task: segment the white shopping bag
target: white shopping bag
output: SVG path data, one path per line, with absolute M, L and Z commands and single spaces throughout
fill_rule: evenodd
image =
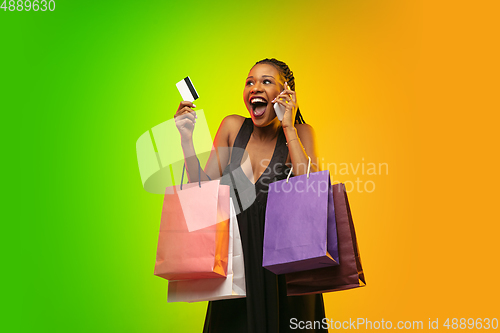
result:
M 202 279 L 188 280 L 170 280 L 168 283 L 168 291 L 167 302 L 193 302 L 219 300 L 245 297 L 246 293 L 244 269 L 244 261 L 241 240 L 235 211 L 232 200 L 230 198 L 230 230 L 229 241 L 228 258 L 227 277 L 223 278 Z

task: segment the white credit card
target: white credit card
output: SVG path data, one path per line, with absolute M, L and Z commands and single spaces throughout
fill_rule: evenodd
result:
M 188 101 L 192 102 L 197 99 L 199 98 L 199 96 L 190 79 L 189 76 L 182 80 L 177 83 L 176 84 L 177 87 L 184 101 Z

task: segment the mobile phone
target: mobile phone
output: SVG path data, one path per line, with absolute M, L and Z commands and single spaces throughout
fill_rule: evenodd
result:
M 285 111 L 286 108 L 282 105 L 276 102 L 274 105 L 274 109 L 277 117 L 279 121 L 282 121 Z
M 199 98 L 199 96 L 190 79 L 188 75 L 187 77 L 177 83 L 176 84 L 178 90 L 181 95 L 183 100 L 192 102 L 197 99 Z

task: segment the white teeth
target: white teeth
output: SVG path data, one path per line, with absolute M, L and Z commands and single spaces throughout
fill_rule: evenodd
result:
M 253 98 L 255 99 L 251 99 L 251 103 L 255 103 L 259 102 L 263 103 L 267 103 L 264 99 L 260 98 Z

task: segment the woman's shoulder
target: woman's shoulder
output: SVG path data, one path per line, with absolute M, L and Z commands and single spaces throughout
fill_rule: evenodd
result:
M 242 125 L 246 118 L 242 116 L 238 115 L 227 115 L 222 121 L 219 127 L 218 133 L 220 133 L 226 140 L 228 146 L 232 146 L 237 135 Z
M 228 133 L 234 133 L 234 132 L 238 133 L 238 132 L 246 118 L 242 116 L 233 114 L 235 115 L 229 115 L 225 117 L 222 121 L 220 126 L 220 130 L 223 130 Z
M 297 135 L 302 138 L 303 137 L 313 137 L 316 135 L 312 126 L 308 124 L 295 124 L 295 127 L 297 131 Z
M 221 123 L 221 126 L 225 126 L 232 127 L 236 125 L 242 126 L 241 125 L 244 121 L 246 118 L 242 116 L 234 114 L 233 115 L 229 115 L 224 118 Z

